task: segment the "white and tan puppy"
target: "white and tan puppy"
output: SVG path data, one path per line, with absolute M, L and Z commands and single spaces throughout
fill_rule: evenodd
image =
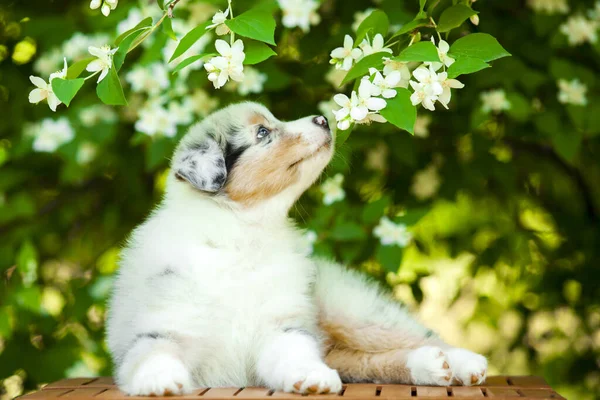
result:
M 118 277 L 110 303 L 107 340 L 116 365 L 116 379 L 121 390 L 131 395 L 158 395 L 187 393 L 198 387 L 237 386 L 266 386 L 275 390 L 304 393 L 333 393 L 341 390 L 342 380 L 350 382 L 370 381 L 436 385 L 479 384 L 485 379 L 487 363 L 483 356 L 447 345 L 365 277 L 336 264 L 310 259 L 304 252 L 300 233 L 287 216 L 288 210 L 321 173 L 332 157 L 333 141 L 325 118 L 312 116 L 289 122 L 278 121 L 263 105 L 244 102 L 221 109 L 190 129 L 175 151 L 164 200 L 149 218 L 133 232 L 123 253 Z

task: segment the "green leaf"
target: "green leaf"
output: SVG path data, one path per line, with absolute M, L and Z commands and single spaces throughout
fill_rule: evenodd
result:
M 352 131 L 353 125 L 352 125 L 346 130 L 344 130 L 336 129 L 335 136 L 335 145 L 336 149 L 339 149 L 345 142 L 349 137 Z
M 416 224 L 425 216 L 430 212 L 430 208 L 426 207 L 416 208 L 411 209 L 401 216 L 394 217 L 393 222 L 397 224 L 403 224 L 408 227 L 412 226 Z
M 490 65 L 481 59 L 463 56 L 455 60 L 455 61 L 448 69 L 448 78 L 454 78 L 460 75 L 466 74 L 470 74 L 481 70 L 490 67 Z
M 74 79 L 78 77 L 86 68 L 89 63 L 95 59 L 97 59 L 94 57 L 89 57 L 78 61 L 74 63 L 70 66 L 68 67 L 66 79 Z
M 458 27 L 467 19 L 474 15 L 478 13 L 469 7 L 463 4 L 458 4 L 444 10 L 441 15 L 438 22 L 437 27 L 438 32 L 446 32 Z
M 366 236 L 364 229 L 359 225 L 353 222 L 342 222 L 337 224 L 331 232 L 331 238 L 342 241 L 352 241 L 364 239 Z
M 26 288 L 32 286 L 36 281 L 38 277 L 38 256 L 35 248 L 31 241 L 27 240 L 20 247 L 17 257 L 17 268 L 22 278 L 23 284 Z
M 397 94 L 394 98 L 386 99 L 387 106 L 379 112 L 379 113 L 391 123 L 399 128 L 407 131 L 412 134 L 414 134 L 414 127 L 417 115 L 416 111 L 416 107 L 412 105 L 410 98 L 411 94 L 409 90 L 404 88 L 396 88 Z
M 274 40 L 274 34 L 276 25 L 273 16 L 267 12 L 264 8 L 255 8 L 241 14 L 235 18 L 226 20 L 225 23 L 232 31 L 238 35 L 265 42 L 272 45 L 276 44 Z
M 162 25 L 162 30 L 167 36 L 173 40 L 177 41 L 178 40 L 176 35 L 172 27 L 172 23 L 171 19 L 167 17 L 163 20 Z
M 361 77 L 367 74 L 370 67 L 378 68 L 383 65 L 383 57 L 390 56 L 390 54 L 386 52 L 379 52 L 370 55 L 363 58 L 354 65 L 348 72 L 344 78 L 341 84 L 342 85 L 357 78 Z
M 5 339 L 10 338 L 12 332 L 11 319 L 9 314 L 8 313 L 8 308 L 3 308 L 5 309 L 0 309 L 0 338 L 4 338 Z
M 430 20 L 423 18 L 418 18 L 408 23 L 403 26 L 394 34 L 391 36 L 390 41 L 398 36 L 412 31 L 420 27 L 426 26 L 430 24 Z
M 37 286 L 27 287 L 21 288 L 14 294 L 14 299 L 16 304 L 19 308 L 28 310 L 34 312 L 39 313 L 41 310 L 41 294 L 40 287 Z
M 366 223 L 374 223 L 378 222 L 385 213 L 386 208 L 390 205 L 391 201 L 390 196 L 382 196 L 381 198 L 375 201 L 369 203 L 364 206 L 362 213 L 362 220 Z
M 172 74 L 174 74 L 178 72 L 182 69 L 195 62 L 206 57 L 209 57 L 214 55 L 214 53 L 210 53 L 208 54 L 204 54 L 196 55 L 189 57 L 185 59 L 179 64 L 175 68 L 172 72 Z
M 165 10 L 164 5 L 164 0 L 157 0 L 157 4 L 161 10 Z
M 495 38 L 488 34 L 482 33 L 474 33 L 463 37 L 455 41 L 450 48 L 449 53 L 453 56 L 457 58 L 464 56 L 468 57 L 477 58 L 487 62 L 511 55 L 501 46 Z
M 419 0 L 419 13 L 417 14 L 417 18 L 425 18 L 427 17 L 427 13 L 424 10 L 427 0 Z
M 413 44 L 405 49 L 397 56 L 392 59 L 396 61 L 408 62 L 412 61 L 419 62 L 440 62 L 437 49 L 433 43 L 429 41 L 424 41 Z
M 211 24 L 211 21 L 207 21 L 189 31 L 180 41 L 169 61 L 170 62 L 182 55 L 184 53 L 206 33 L 209 32 L 205 29 Z
M 152 25 L 152 19 L 151 17 L 147 17 L 140 22 L 134 27 L 124 32 L 120 35 L 119 35 L 115 41 L 115 46 L 119 46 L 119 45 L 124 38 L 128 36 L 132 33 L 139 30 L 145 30 L 149 29 Z
M 144 30 L 139 30 L 133 32 L 128 36 L 122 40 L 117 51 L 113 57 L 113 63 L 118 72 L 123 64 L 129 50 L 133 43 L 140 35 L 144 34 Z
M 245 44 L 244 49 L 245 55 L 244 64 L 251 65 L 259 63 L 277 54 L 276 52 L 272 50 L 269 46 L 261 42 L 253 41 L 249 41 Z
M 379 262 L 383 268 L 386 272 L 390 272 L 397 273 L 401 263 L 403 255 L 403 249 L 400 247 L 395 245 L 385 246 L 381 244 L 377 246 L 376 257 Z
M 385 37 L 387 35 L 389 28 L 389 20 L 385 12 L 378 10 L 374 10 L 360 25 L 357 30 L 355 43 L 358 44 L 366 37 L 369 32 L 372 32 L 371 38 L 375 36 L 376 34 L 380 34 Z
M 108 74 L 97 86 L 96 91 L 98 96 L 102 102 L 108 105 L 128 105 L 127 101 L 125 98 L 121 84 L 114 64 L 113 65 Z
M 574 130 L 566 131 L 560 131 L 556 130 L 553 134 L 551 138 L 552 143 L 555 150 L 559 155 L 569 162 L 573 162 L 581 147 L 582 137 L 580 133 Z
M 51 83 L 53 91 L 58 98 L 60 100 L 68 107 L 71 101 L 77 93 L 81 88 L 85 82 L 85 79 L 80 78 L 74 79 L 68 79 L 54 78 Z

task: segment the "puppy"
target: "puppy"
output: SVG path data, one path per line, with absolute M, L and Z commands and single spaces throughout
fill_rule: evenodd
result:
M 163 395 L 188 393 L 197 387 L 256 386 L 297 393 L 335 393 L 342 389 L 342 382 L 410 383 L 431 385 L 478 384 L 485 380 L 487 363 L 483 356 L 447 345 L 431 331 L 418 323 L 397 303 L 363 275 L 330 262 L 310 259 L 304 252 L 299 231 L 287 217 L 288 210 L 319 175 L 333 155 L 333 139 L 324 116 L 312 116 L 289 122 L 278 121 L 264 106 L 254 103 L 241 103 L 224 108 L 192 127 L 175 151 L 163 201 L 145 222 L 135 229 L 122 253 L 119 272 L 110 302 L 107 340 L 116 366 L 116 380 L 121 390 L 130 395 Z

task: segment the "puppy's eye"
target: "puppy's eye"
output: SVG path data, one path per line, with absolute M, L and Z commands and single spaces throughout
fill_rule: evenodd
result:
M 257 139 L 262 139 L 270 134 L 271 131 L 265 127 L 264 126 L 260 126 L 257 132 Z

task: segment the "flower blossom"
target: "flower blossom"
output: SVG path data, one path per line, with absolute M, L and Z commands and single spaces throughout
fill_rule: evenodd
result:
M 47 100 L 48 106 L 52 111 L 56 111 L 57 106 L 62 103 L 54 93 L 51 85 L 53 78 L 58 78 L 62 79 L 66 78 L 68 68 L 66 58 L 64 58 L 64 66 L 63 70 L 50 74 L 49 81 L 47 84 L 42 78 L 31 75 L 29 80 L 37 87 L 29 93 L 29 102 L 36 104 L 44 100 Z
M 418 199 L 422 201 L 430 198 L 437 193 L 440 185 L 440 178 L 436 167 L 433 163 L 424 169 L 415 173 L 411 189 L 411 193 Z
M 148 102 L 139 112 L 139 118 L 135 124 L 135 129 L 150 136 L 161 135 L 168 137 L 174 137 L 177 132 L 177 122 L 172 114 L 168 111 L 158 102 Z
M 544 13 L 549 15 L 556 14 L 565 14 L 569 12 L 569 8 L 567 0 L 528 0 L 527 5 L 537 13 Z
M 225 23 L 229 14 L 229 8 L 224 12 L 220 11 L 216 12 L 212 18 L 212 24 L 206 27 L 207 30 L 211 29 L 216 28 L 215 31 L 217 35 L 221 36 L 230 33 L 230 29 Z
M 146 66 L 137 65 L 129 72 L 125 75 L 125 79 L 131 86 L 131 90 L 135 92 L 144 92 L 150 95 L 157 95 L 164 89 L 168 88 L 170 84 L 168 73 L 163 63 L 159 62 L 154 63 Z
M 112 10 L 116 9 L 116 8 L 118 4 L 118 0 L 91 0 L 90 7 L 90 8 L 94 10 L 100 8 L 102 13 L 104 16 L 108 16 Z
M 597 43 L 597 35 L 598 23 L 595 21 L 591 21 L 580 15 L 576 15 L 568 18 L 566 22 L 560 26 L 560 31 L 567 36 L 568 41 L 571 46 L 576 46 L 588 42 L 592 44 Z
M 344 176 L 339 173 L 333 177 L 328 179 L 322 184 L 320 189 L 324 196 L 323 199 L 323 203 L 326 205 L 330 205 L 345 198 L 345 192 L 342 186 L 344 180 Z
M 242 40 L 238 39 L 231 46 L 223 40 L 217 39 L 215 42 L 215 46 L 220 55 L 212 58 L 208 62 L 203 65 L 208 73 L 208 79 L 213 82 L 213 86 L 217 89 L 221 88 L 230 78 L 238 82 L 242 81 L 244 77 L 243 66 L 243 62 L 245 58 L 244 47 Z
M 491 90 L 480 94 L 480 97 L 483 103 L 482 110 L 485 112 L 501 113 L 504 110 L 510 109 L 511 105 L 509 101 L 507 100 L 505 92 L 501 88 L 496 90 Z
M 558 82 L 558 86 L 560 90 L 558 94 L 558 99 L 560 103 L 567 104 L 580 105 L 582 106 L 587 105 L 587 97 L 586 99 L 587 86 L 579 81 L 578 79 L 574 79 L 570 81 L 567 81 L 561 78 Z
M 68 119 L 62 116 L 61 118 L 54 120 L 48 118 L 44 119 L 33 133 L 35 137 L 32 146 L 34 151 L 39 152 L 53 152 L 58 148 L 64 144 L 71 141 L 75 135 L 74 131 Z
M 350 35 L 345 35 L 343 47 L 339 47 L 335 49 L 330 53 L 331 59 L 330 63 L 335 65 L 335 68 L 347 71 L 351 68 L 354 62 L 355 61 L 362 57 L 362 51 L 358 48 L 353 48 L 354 42 Z
M 261 93 L 263 90 L 263 86 L 267 79 L 267 75 L 261 72 L 254 68 L 250 67 L 246 67 L 244 73 L 244 77 L 242 81 L 238 84 L 237 90 L 240 95 L 245 96 L 251 93 Z
M 449 44 L 445 40 L 440 39 L 436 48 L 437 48 L 438 56 L 441 62 L 427 62 L 423 64 L 427 65 L 431 65 L 434 71 L 439 70 L 442 66 L 449 67 L 455 62 L 455 59 L 451 57 L 447 54 L 450 48 Z M 435 41 L 432 36 L 431 41 L 435 46 Z
M 374 117 L 369 117 L 369 115 L 377 112 L 386 107 L 387 103 L 384 99 L 373 96 L 373 87 L 370 81 L 367 79 L 361 81 L 357 92 L 353 91 L 350 98 L 343 94 L 335 94 L 334 100 L 342 109 L 335 111 L 335 116 L 338 123 L 338 128 L 342 130 L 348 129 L 352 120 L 359 123 L 368 123 L 372 121 L 380 122 L 381 119 Z
M 277 0 L 283 14 L 282 21 L 283 25 L 288 28 L 300 27 L 304 32 L 308 32 L 310 29 L 310 25 L 317 25 L 321 19 L 317 11 L 320 5 L 320 3 L 314 0 Z
M 425 138 L 429 136 L 429 126 L 431 122 L 432 121 L 430 116 L 428 115 L 418 115 L 415 122 L 414 128 L 414 132 L 415 136 L 423 138 Z
M 400 73 L 401 78 L 399 83 L 397 87 L 408 88 L 411 75 L 410 71 L 408 67 L 407 63 L 393 60 L 389 58 L 385 57 L 383 58 L 384 62 L 383 75 L 387 76 L 391 74 L 396 71 Z
M 96 72 L 101 71 L 100 75 L 97 81 L 97 84 L 104 79 L 108 74 L 113 64 L 113 56 L 118 49 L 118 47 L 113 49 L 108 45 L 106 45 L 99 48 L 98 47 L 90 46 L 88 49 L 89 53 L 98 58 L 88 64 L 86 68 L 87 72 Z
M 379 52 L 386 52 L 391 54 L 394 52 L 390 48 L 384 47 L 384 37 L 380 34 L 376 34 L 371 43 L 367 38 L 363 39 L 363 40 L 359 46 L 365 56 L 367 56 Z
M 402 77 L 400 71 L 394 71 L 383 77 L 381 73 L 374 68 L 370 68 L 369 71 L 370 74 L 373 79 L 371 83 L 371 94 L 374 96 L 381 96 L 385 98 L 391 98 L 395 97 L 397 93 L 395 89 L 400 83 Z M 370 79 L 366 76 L 361 79 Z
M 373 232 L 374 236 L 379 238 L 382 245 L 386 246 L 389 245 L 396 245 L 400 247 L 406 247 L 412 239 L 412 234 L 408 230 L 406 224 L 396 224 L 388 218 L 384 216 L 380 220 L 379 224 L 374 228 Z
M 417 68 L 413 71 L 413 75 L 417 80 L 417 82 L 410 80 L 410 84 L 414 91 L 410 98 L 413 105 L 422 104 L 424 108 L 433 111 L 435 110 L 434 103 L 444 91 L 444 89 L 438 79 L 438 76 L 431 64 L 428 68 L 421 66 Z

